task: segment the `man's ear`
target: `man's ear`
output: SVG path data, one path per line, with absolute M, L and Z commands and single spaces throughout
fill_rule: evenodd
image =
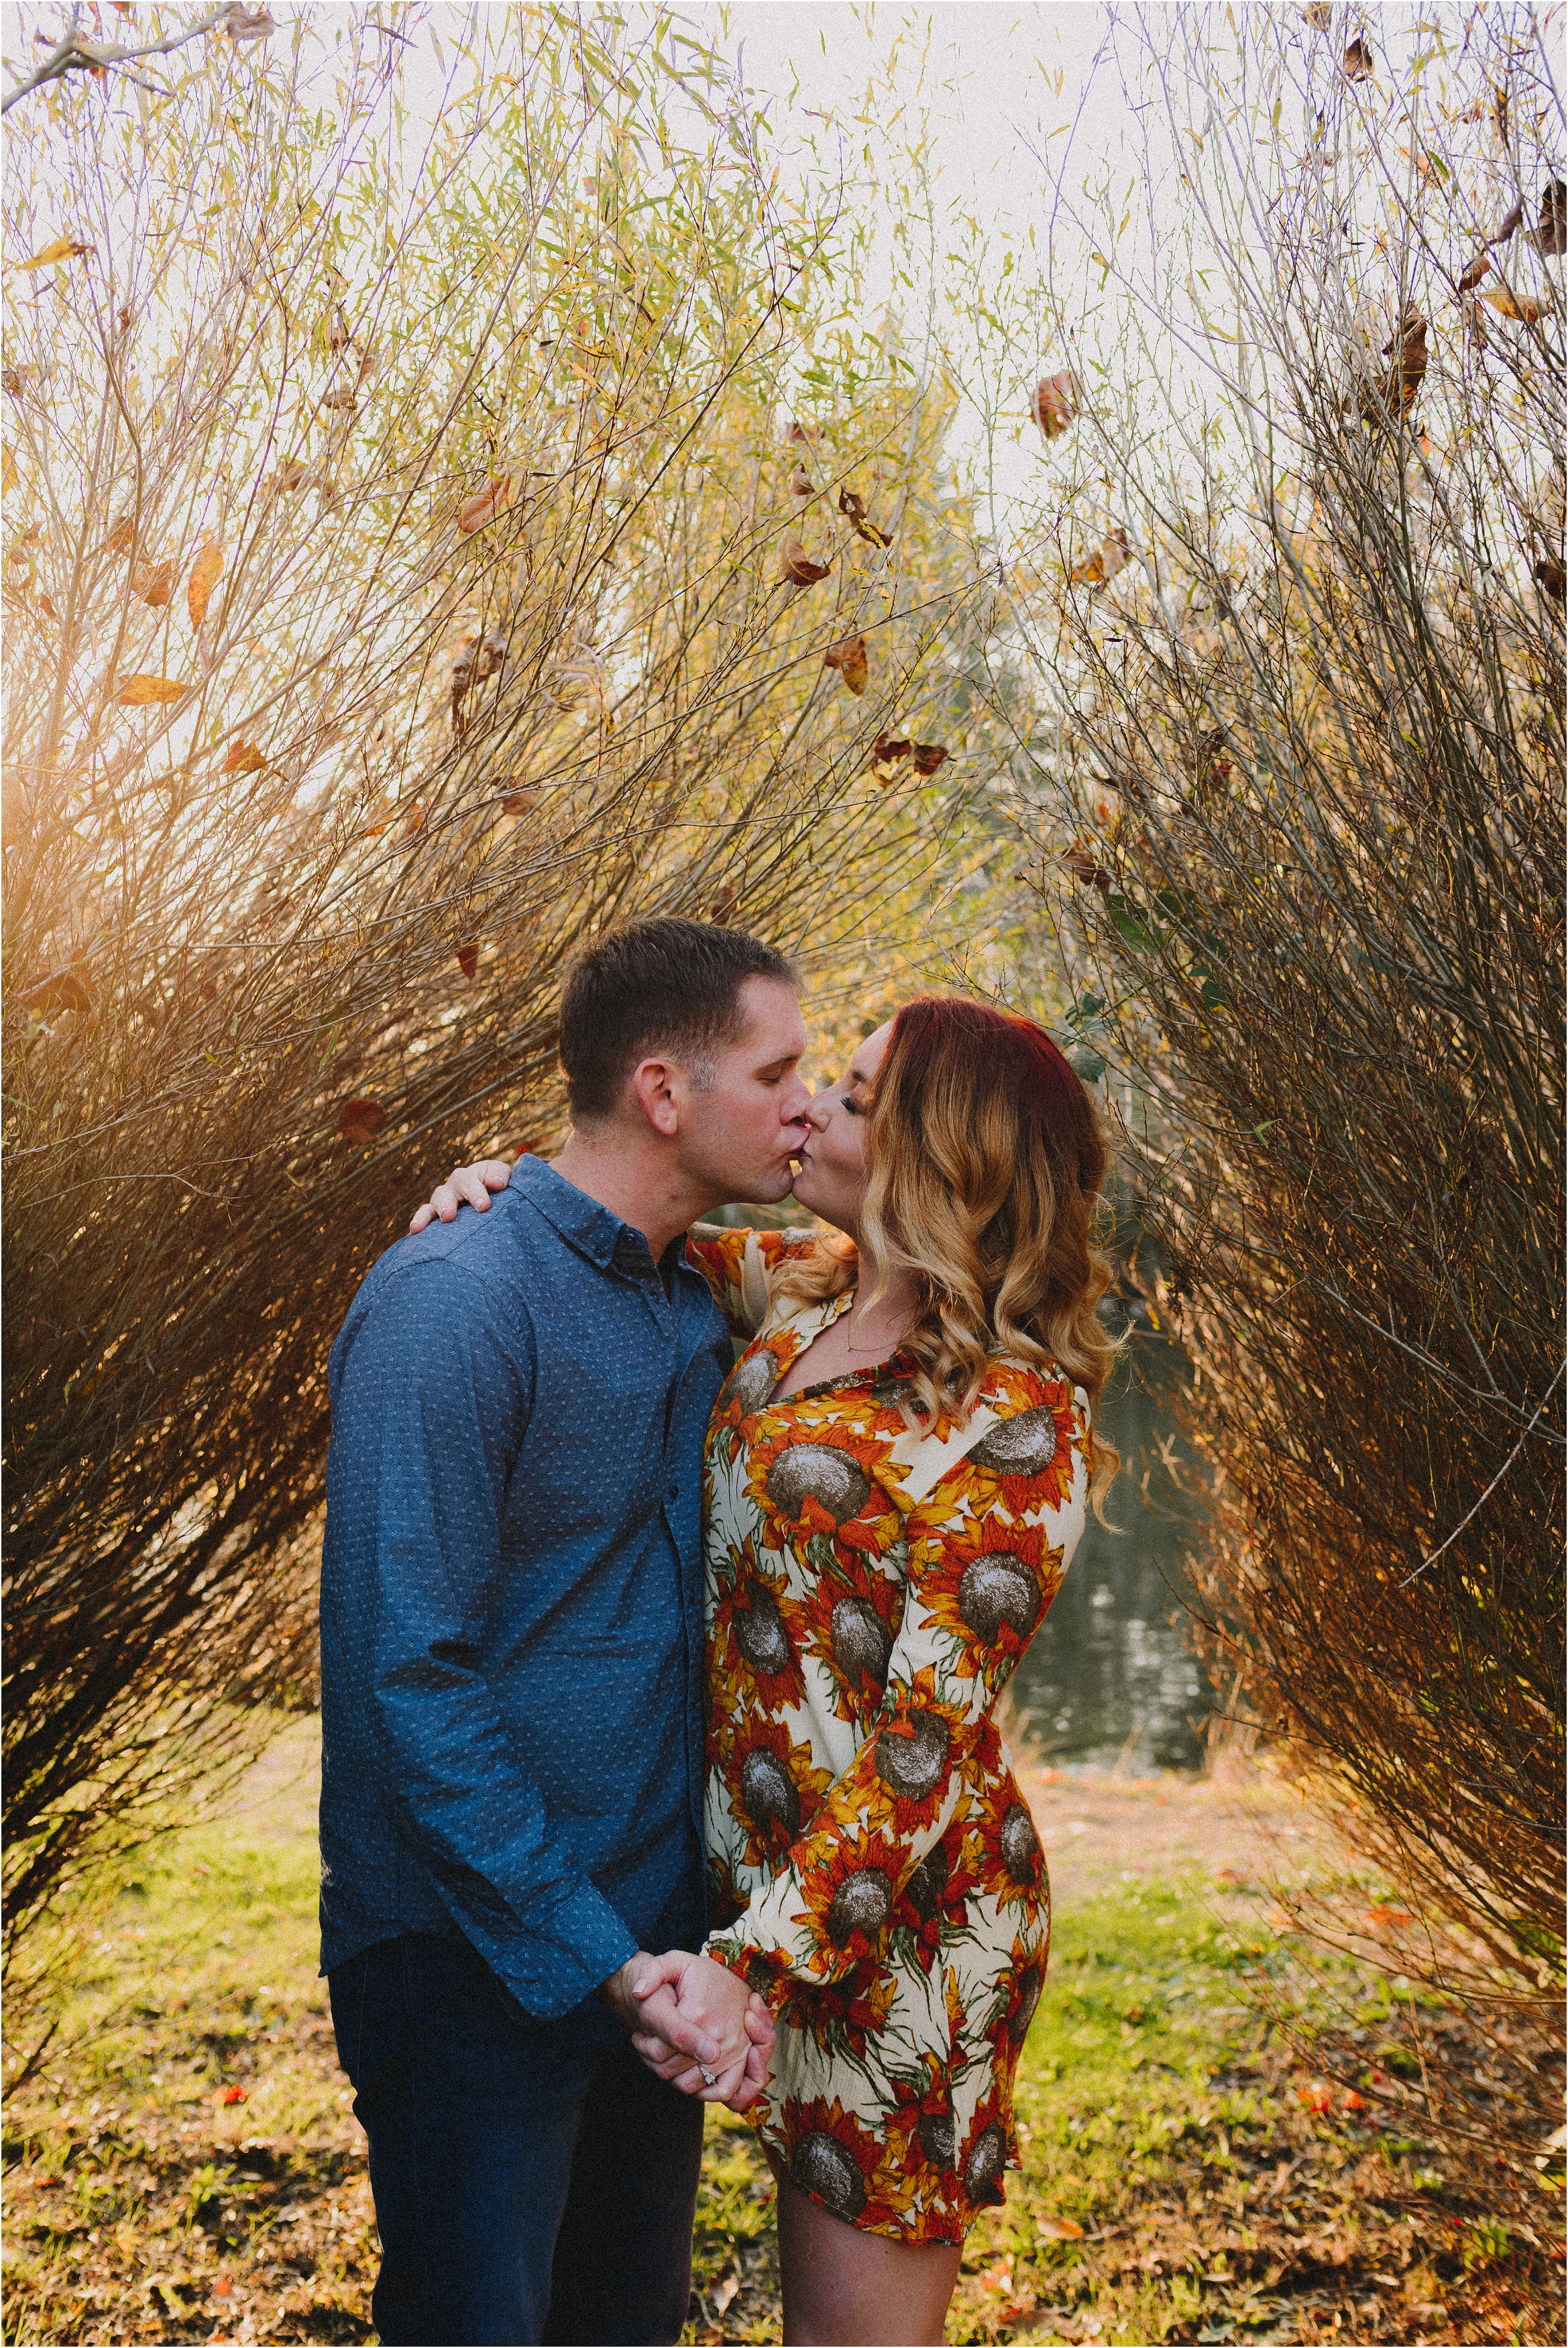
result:
M 673 1138 L 678 1129 L 679 1118 L 673 1089 L 681 1073 L 676 1063 L 651 1057 L 639 1064 L 630 1079 L 632 1095 L 649 1124 L 663 1138 Z

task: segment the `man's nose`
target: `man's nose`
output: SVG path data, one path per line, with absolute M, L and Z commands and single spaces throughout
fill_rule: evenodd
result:
M 785 1099 L 782 1114 L 782 1121 L 787 1124 L 808 1122 L 812 1096 L 802 1080 L 796 1079 Z

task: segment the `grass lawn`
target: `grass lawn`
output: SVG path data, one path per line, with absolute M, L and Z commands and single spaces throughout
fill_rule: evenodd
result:
M 1206 2342 L 1553 2342 L 1563 2338 L 1555 2203 L 1526 2235 L 1491 2218 L 1481 2185 L 1446 2174 L 1437 2156 L 1316 2089 L 1273 2035 L 1245 1976 L 1249 1967 L 1303 1969 L 1249 1902 L 1186 1873 L 1104 1890 L 1059 1910 L 1051 1974 L 1024 2054 L 1018 2104 L 1025 2172 L 972 2234 L 948 2331 L 950 2341 Z M 334 2059 L 323 1984 L 314 1979 L 316 1859 L 306 1817 L 194 1829 L 156 1849 L 106 1920 L 50 2072 L 12 2100 L 6 2121 L 6 2342 L 365 2342 L 376 2250 L 362 2143 Z M 743 2123 L 710 2118 L 690 2340 L 766 2342 L 779 2339 L 771 2185 Z M 1405 2060 L 1389 1991 L 1342 1968 L 1321 1984 L 1348 2003 L 1371 2069 Z

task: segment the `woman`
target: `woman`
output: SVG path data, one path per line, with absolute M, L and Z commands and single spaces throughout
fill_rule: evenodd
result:
M 778 2031 L 768 2088 L 751 2114 L 777 2181 L 786 2340 L 939 2342 L 967 2230 L 1017 2161 L 1011 2096 L 1016 2062 L 1042 1985 L 1050 1935 L 1050 1890 L 1040 1844 L 992 1716 L 997 1700 L 1049 1606 L 1115 1454 L 1091 1440 L 1091 1416 L 1112 1349 L 1094 1313 L 1109 1272 L 1090 1241 L 1105 1148 L 1087 1091 L 1040 1027 L 971 1001 L 916 1000 L 859 1047 L 844 1081 L 816 1095 L 793 1195 L 841 1238 L 698 1230 L 688 1246 L 746 1347 L 721 1394 L 708 1439 L 705 1551 L 712 1718 L 707 1825 L 712 1930 L 705 1952 L 765 1995 Z M 680 2086 L 701 2093 L 702 2074 L 654 2039 L 639 2050 Z

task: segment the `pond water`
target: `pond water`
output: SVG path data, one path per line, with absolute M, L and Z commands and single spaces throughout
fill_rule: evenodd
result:
M 1011 1690 L 1020 1731 L 1027 1715 L 1027 1740 L 1055 1766 L 1110 1766 L 1117 1761 L 1141 1774 L 1162 1768 L 1196 1768 L 1204 1757 L 1201 1725 L 1214 1703 L 1212 1686 L 1187 1638 L 1183 1560 L 1192 1540 L 1193 1504 L 1173 1478 L 1168 1461 L 1186 1458 L 1163 1399 L 1180 1366 L 1175 1350 L 1147 1333 L 1135 1332 L 1102 1399 L 1102 1424 L 1122 1455 L 1124 1468 L 1106 1499 L 1112 1532 L 1091 1518 L 1054 1603 L 1014 1676 Z

